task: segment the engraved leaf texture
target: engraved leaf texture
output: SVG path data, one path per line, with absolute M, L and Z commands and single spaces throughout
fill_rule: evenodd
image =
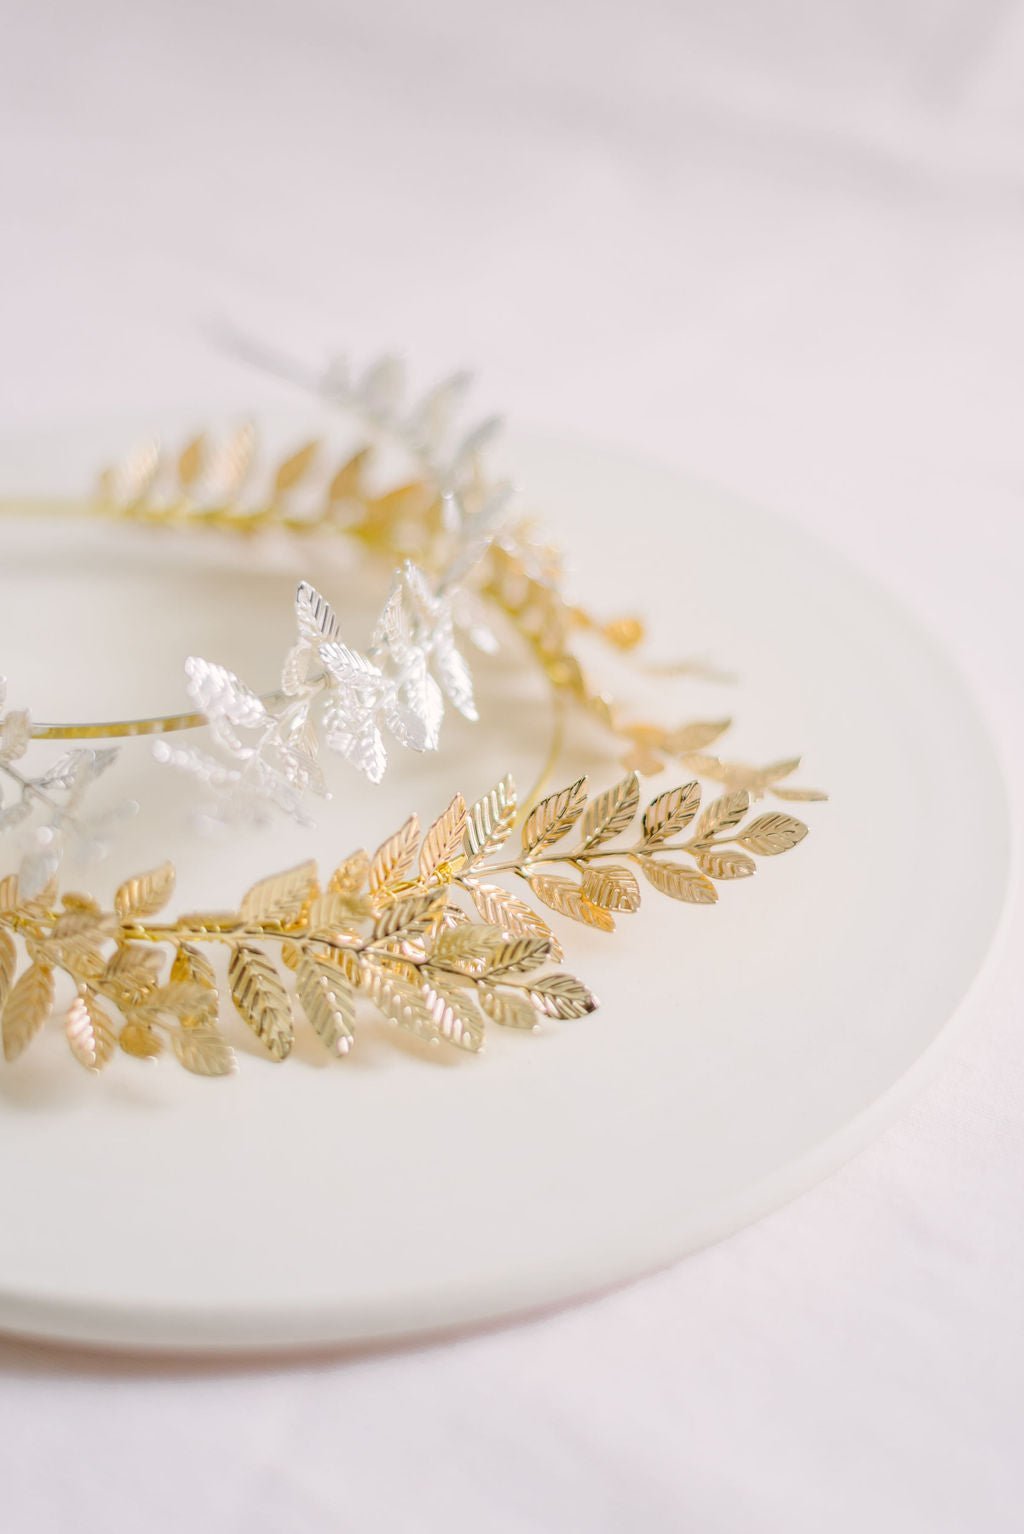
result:
M 465 840 L 465 851 L 468 858 L 475 861 L 490 856 L 504 844 L 515 820 L 517 805 L 515 786 L 510 776 L 506 777 L 477 801 L 468 812 Z
M 289 999 L 269 959 L 260 949 L 241 943 L 231 953 L 228 972 L 232 998 L 240 1015 L 264 1045 L 274 1060 L 283 1060 L 290 1052 L 293 1040 L 293 1026 Z
M 586 800 L 586 778 L 582 777 L 571 785 L 546 798 L 533 808 L 522 828 L 522 842 L 525 853 L 531 856 L 558 841 L 571 829 L 583 812 Z
M 462 793 L 456 793 L 443 813 L 430 827 L 425 835 L 419 861 L 420 873 L 423 878 L 428 879 L 444 864 L 450 863 L 461 850 L 466 824 L 466 807 Z
M 535 936 L 522 936 L 503 943 L 493 949 L 489 956 L 486 973 L 491 980 L 530 972 L 549 960 L 551 956 L 551 944 L 547 939 Z
M 27 1047 L 48 1017 L 52 1008 L 54 995 L 54 979 L 52 967 L 36 961 L 19 978 L 8 996 L 4 1009 L 2 1023 L 4 1056 L 9 1061 L 15 1061 Z
M 338 1057 L 347 1054 L 354 1042 L 355 998 L 350 984 L 338 967 L 304 955 L 299 962 L 296 981 L 299 998 L 309 1022 L 328 1051 Z
M 719 898 L 715 886 L 707 876 L 691 866 L 647 858 L 640 859 L 642 871 L 647 879 L 655 889 L 677 900 L 698 904 L 712 904 Z
M 433 978 L 423 987 L 422 997 L 437 1032 L 448 1042 L 469 1052 L 477 1052 L 482 1047 L 484 1035 L 484 1023 L 469 992 Z
M 527 993 L 536 1008 L 550 1017 L 563 1020 L 580 1018 L 595 1010 L 598 1004 L 592 992 L 579 979 L 567 974 L 557 974 L 540 978 L 530 986 Z
M 632 772 L 628 777 L 596 797 L 587 808 L 582 824 L 582 847 L 593 848 L 612 838 L 628 828 L 635 815 L 639 798 L 639 787 L 636 775 Z
M 771 812 L 759 817 L 749 824 L 737 838 L 738 842 L 750 851 L 762 855 L 774 855 L 789 850 L 800 842 L 807 834 L 808 829 L 804 823 L 793 817 L 781 812 Z
M 700 869 L 714 879 L 725 880 L 748 877 L 756 873 L 756 865 L 753 859 L 743 852 L 731 849 L 715 850 L 695 853 L 695 861 Z
M 170 1043 L 177 1059 L 185 1069 L 197 1075 L 210 1077 L 223 1076 L 231 1073 L 235 1068 L 234 1052 L 220 1033 L 213 1026 L 203 1025 L 174 1031 L 170 1034 Z
M 65 1030 L 68 1043 L 74 1056 L 85 1068 L 97 1071 L 107 1064 L 115 1049 L 117 1041 L 110 1018 L 96 997 L 90 992 L 82 992 L 73 1000 L 66 1016 Z
M 296 595 L 296 614 L 299 631 L 303 638 L 314 643 L 323 640 L 337 640 L 339 632 L 337 620 L 329 602 L 309 583 L 303 581 L 298 584 Z
M 562 956 L 561 946 L 547 924 L 532 908 L 499 885 L 479 884 L 472 888 L 473 898 L 479 912 L 486 922 L 501 928 L 514 935 L 534 935 L 545 938 L 551 942 L 551 958 L 557 962 Z
M 420 838 L 419 818 L 413 813 L 398 831 L 384 841 L 374 854 L 370 862 L 368 879 L 371 892 L 376 893 L 404 875 L 412 864 Z
M 125 881 L 116 891 L 114 903 L 117 915 L 123 921 L 147 919 L 161 911 L 173 892 L 175 881 L 174 865 L 169 861 L 155 869 L 138 875 Z
M 195 946 L 181 942 L 176 949 L 170 972 L 170 980 L 175 983 L 192 983 L 202 985 L 212 989 L 216 989 L 216 981 L 214 969 L 208 958 Z
M 607 932 L 614 930 L 614 921 L 608 912 L 590 901 L 583 893 L 582 886 L 569 878 L 556 875 L 540 874 L 529 878 L 530 887 L 540 900 L 560 914 Z
M 496 1023 L 502 1026 L 524 1030 L 535 1030 L 538 1025 L 538 1013 L 528 999 L 520 992 L 497 990 L 481 984 L 477 989 L 478 999 L 485 1013 Z
M 733 791 L 717 799 L 707 806 L 697 821 L 694 832 L 694 838 L 697 843 L 707 840 L 721 832 L 730 830 L 740 822 L 749 807 L 750 798 L 747 789 L 743 788 Z
M 637 911 L 641 903 L 640 888 L 636 877 L 629 868 L 622 865 L 601 864 L 588 867 L 584 872 L 582 886 L 585 897 L 594 904 L 607 910 L 630 912 Z
M 428 929 L 438 911 L 439 904 L 444 901 L 444 892 L 434 889 L 429 892 L 412 895 L 389 903 L 379 913 L 374 926 L 373 939 L 377 942 L 398 936 L 411 937 L 421 935 Z
M 250 888 L 241 902 L 240 915 L 246 924 L 278 922 L 284 925 L 295 922 L 306 904 L 314 896 L 316 884 L 316 864 L 311 859 L 300 865 L 260 881 Z
M 310 931 L 337 932 L 348 932 L 354 930 L 354 924 L 372 913 L 372 907 L 367 897 L 330 891 L 314 897 L 305 914 L 306 923 Z
M 371 974 L 370 991 L 374 1004 L 386 1019 L 422 1038 L 432 1042 L 440 1042 L 443 1036 L 440 1032 L 432 1010 L 421 987 L 399 976 L 378 972 Z
M 643 835 L 646 845 L 657 845 L 667 840 L 690 823 L 699 808 L 701 793 L 699 782 L 693 781 L 660 794 L 645 810 L 643 818 Z
M 9 933 L 4 929 L 0 929 L 0 1009 L 5 1004 L 14 977 L 17 959 L 15 945 Z

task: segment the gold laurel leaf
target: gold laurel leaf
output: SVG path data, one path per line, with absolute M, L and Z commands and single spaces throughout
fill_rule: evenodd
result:
M 278 496 L 296 489 L 313 468 L 320 450 L 320 440 L 313 439 L 285 458 L 276 471 L 273 486 L 273 495 Z
M 651 858 L 641 858 L 640 863 L 641 869 L 648 881 L 658 891 L 678 900 L 698 904 L 712 904 L 718 900 L 718 892 L 709 878 L 698 870 L 688 865 L 665 862 Z
M 748 769 L 754 781 L 750 786 L 760 788 L 772 785 L 793 774 L 799 767 L 802 759 L 798 756 L 772 763 L 762 768 L 754 768 Z
M 370 448 L 362 448 L 342 464 L 332 478 L 328 491 L 328 501 L 333 502 L 349 499 L 360 500 L 362 473 L 370 457 Z
M 349 982 L 338 967 L 304 955 L 299 960 L 297 971 L 297 992 L 308 1021 L 329 1052 L 340 1057 L 348 1053 L 354 1043 L 355 997 Z
M 583 812 L 586 802 L 586 777 L 581 777 L 575 783 L 547 797 L 532 809 L 522 829 L 522 843 L 525 853 L 530 856 L 561 839 L 573 826 Z
M 782 787 L 772 786 L 771 791 L 775 797 L 788 801 L 807 802 L 824 802 L 828 800 L 828 794 L 824 791 L 814 788 L 806 788 Z
M 420 840 L 420 829 L 418 817 L 413 813 L 400 829 L 380 845 L 370 861 L 368 878 L 370 891 L 375 894 L 403 876 L 411 866 Z
M 590 901 L 584 894 L 582 886 L 571 879 L 556 875 L 539 874 L 531 876 L 528 881 L 532 890 L 541 901 L 560 914 L 607 932 L 614 930 L 614 921 L 608 912 Z
M 728 719 L 713 721 L 696 721 L 665 732 L 661 743 L 664 750 L 674 755 L 682 755 L 701 751 L 717 739 L 730 728 L 732 721 Z
M 442 965 L 473 976 L 482 975 L 486 970 L 493 952 L 508 941 L 508 933 L 496 925 L 481 925 L 468 921 L 464 924 L 443 929 L 438 935 L 430 957 L 432 964 Z
M 753 859 L 743 852 L 725 849 L 694 853 L 695 861 L 699 868 L 713 879 L 725 880 L 748 877 L 756 873 L 756 865 Z
M 478 910 L 486 922 L 502 929 L 513 935 L 533 934 L 548 939 L 551 944 L 551 958 L 557 963 L 563 956 L 561 946 L 557 938 L 548 925 L 532 908 L 500 886 L 485 884 L 474 885 L 471 892 Z
M 473 804 L 468 813 L 464 848 L 467 859 L 471 862 L 481 861 L 501 848 L 510 833 L 517 811 L 517 797 L 512 777 L 507 776 Z
M 406 938 L 422 936 L 431 925 L 445 899 L 443 890 L 432 890 L 426 893 L 414 895 L 393 901 L 384 907 L 377 916 L 374 926 L 373 942 L 399 937 Z
M 419 861 L 421 878 L 428 879 L 443 865 L 451 863 L 461 849 L 466 826 L 466 806 L 462 793 L 456 793 L 443 813 L 430 827 L 425 835 Z
M 3 1050 L 6 1061 L 14 1061 L 22 1054 L 47 1019 L 52 1008 L 54 995 L 54 981 L 53 970 L 47 963 L 35 962 L 23 973 L 14 985 L 6 1001 L 2 1018 Z
M 123 1052 L 135 1058 L 146 1059 L 157 1057 L 163 1050 L 163 1040 L 147 1022 L 129 1019 L 123 1026 L 118 1037 L 118 1044 Z
M 429 1042 L 438 1043 L 442 1037 L 418 980 L 378 969 L 367 963 L 365 982 L 367 991 L 376 1007 L 387 1020 Z
M 16 909 L 19 903 L 18 878 L 16 874 L 9 874 L 0 879 L 0 911 L 10 911 Z
M 486 968 L 487 977 L 492 980 L 517 974 L 528 973 L 551 959 L 551 944 L 547 939 L 535 936 L 523 936 L 502 943 L 491 951 Z
M 188 443 L 180 454 L 177 463 L 177 473 L 180 486 L 185 490 L 189 489 L 199 480 L 204 468 L 206 456 L 206 436 L 200 433 Z
M 100 905 L 91 897 L 77 892 L 65 892 L 61 897 L 65 911 L 92 915 L 94 917 L 98 917 L 102 914 Z
M 497 851 L 505 842 L 515 821 L 517 809 L 517 797 L 514 783 L 510 775 L 506 776 L 473 805 L 468 814 L 464 848 L 467 859 L 471 862 L 479 861 Z
M 470 994 L 443 980 L 432 978 L 422 989 L 422 997 L 438 1034 L 449 1043 L 468 1052 L 479 1052 L 484 1041 L 484 1022 Z
M 625 779 L 599 795 L 590 803 L 583 818 L 581 847 L 589 849 L 600 845 L 628 828 L 634 818 L 639 800 L 639 784 L 635 773 L 630 773 Z
M 590 866 L 584 871 L 582 885 L 584 896 L 595 905 L 610 911 L 632 912 L 639 909 L 641 902 L 640 887 L 635 875 L 627 867 L 620 865 Z
M 749 807 L 750 800 L 749 793 L 746 788 L 739 788 L 715 800 L 705 808 L 698 820 L 694 829 L 694 846 L 707 842 L 718 833 L 729 830 L 739 823 Z
M 55 875 L 46 885 L 33 896 L 21 899 L 20 910 L 24 913 L 44 919 L 50 918 L 57 898 L 58 885 Z
M 174 983 L 194 983 L 216 990 L 216 978 L 213 966 L 207 957 L 191 944 L 179 943 L 176 949 L 170 972 L 170 980 Z
M 225 505 L 231 505 L 240 492 L 252 466 L 257 443 L 256 429 L 251 422 L 243 422 L 226 440 L 215 444 L 208 454 L 206 479 L 211 492 Z
M 293 1040 L 293 1025 L 289 999 L 269 959 L 260 949 L 239 943 L 232 951 L 228 971 L 233 1002 L 240 1015 L 264 1045 L 273 1059 L 281 1061 L 290 1053 Z
M 138 943 L 120 944 L 107 962 L 102 975 L 104 989 L 111 986 L 115 991 L 118 1005 L 133 1006 L 156 987 L 163 960 L 160 950 Z
M 171 862 L 167 861 L 159 867 L 126 880 L 116 891 L 114 903 L 116 912 L 121 921 L 144 920 L 158 913 L 169 900 L 175 886 L 175 869 Z
M 373 914 L 373 906 L 367 897 L 328 892 L 314 897 L 304 915 L 309 932 L 334 933 L 350 936 L 357 932 L 359 923 Z
M 444 932 L 458 927 L 463 928 L 471 923 L 471 918 L 462 908 L 452 903 L 446 903 L 435 919 L 435 935 L 439 935 Z
M 726 785 L 729 781 L 729 773 L 727 767 L 715 756 L 695 751 L 685 753 L 683 759 L 687 767 L 701 776 Z
M 316 863 L 308 860 L 301 864 L 258 882 L 248 890 L 241 902 L 240 913 L 243 922 L 247 924 L 276 922 L 285 925 L 295 922 L 316 892 Z
M 148 995 L 134 1010 L 135 1019 L 147 1022 L 162 1019 L 169 1015 L 187 1027 L 214 1023 L 218 1014 L 218 992 L 204 983 L 193 981 L 179 981 L 160 987 Z
M 8 996 L 14 977 L 17 961 L 17 955 L 14 941 L 6 929 L 0 928 L 0 1008 L 2 1008 Z
M 754 819 L 736 838 L 738 843 L 752 852 L 762 855 L 775 855 L 789 850 L 803 840 L 808 833 L 808 828 L 803 822 L 782 812 L 771 812 Z
M 72 1053 L 82 1066 L 93 1071 L 99 1071 L 108 1063 L 116 1047 L 117 1041 L 110 1018 L 92 992 L 82 991 L 74 1000 L 66 1013 L 65 1028 L 66 1038 Z
M 596 1010 L 598 1003 L 592 992 L 577 978 L 568 974 L 562 973 L 540 978 L 527 989 L 527 994 L 535 1007 L 548 1016 L 559 1020 L 578 1019 Z
M 339 864 L 330 877 L 327 887 L 329 893 L 347 896 L 355 896 L 362 890 L 366 882 L 369 870 L 369 856 L 365 849 L 359 849 Z
M 538 1012 L 523 994 L 515 991 L 500 991 L 482 984 L 477 987 L 477 996 L 481 1006 L 488 1017 L 501 1026 L 527 1031 L 535 1030 L 538 1026 Z
M 696 780 L 662 793 L 650 803 L 644 813 L 642 825 L 644 842 L 648 845 L 658 845 L 688 825 L 698 810 L 701 798 L 701 788 Z
M 184 1068 L 194 1074 L 208 1077 L 223 1076 L 231 1073 L 235 1068 L 234 1052 L 217 1029 L 207 1024 L 174 1031 L 170 1034 L 170 1042 L 175 1056 Z

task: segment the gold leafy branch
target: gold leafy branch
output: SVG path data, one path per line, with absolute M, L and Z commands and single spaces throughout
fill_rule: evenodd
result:
M 641 905 L 640 875 L 656 891 L 695 905 L 717 900 L 717 882 L 751 876 L 758 858 L 787 851 L 803 840 L 808 828 L 787 814 L 772 811 L 747 821 L 748 790 L 735 789 L 703 807 L 696 780 L 660 794 L 640 813 L 639 779 L 632 773 L 592 799 L 582 778 L 528 808 L 514 857 L 507 856 L 519 809 L 509 776 L 470 806 L 459 793 L 423 834 L 414 814 L 370 855 L 361 849 L 343 860 L 322 884 L 313 861 L 256 882 L 232 913 L 191 913 L 160 921 L 176 883 L 171 863 L 128 879 L 116 890 L 111 911 L 82 893 L 59 893 L 54 883 L 29 899 L 21 896 L 15 874 L 0 881 L 0 1024 L 5 1059 L 17 1060 L 55 1012 L 59 984 L 70 995 L 60 1012 L 69 1049 L 80 1064 L 95 1072 L 108 1064 L 117 1050 L 140 1059 L 171 1053 L 189 1072 L 213 1076 L 231 1072 L 235 1055 L 220 1026 L 221 990 L 274 1061 L 292 1052 L 297 1017 L 303 1017 L 329 1054 L 342 1058 L 352 1050 L 361 1007 L 428 1042 L 476 1053 L 483 1045 L 486 1022 L 528 1031 L 544 1019 L 582 1018 L 598 1006 L 590 989 L 572 974 L 550 968 L 562 960 L 561 942 L 538 911 L 495 879 L 513 874 L 540 902 L 560 915 L 606 932 Z M 208 954 L 211 945 L 226 951 L 223 981 Z

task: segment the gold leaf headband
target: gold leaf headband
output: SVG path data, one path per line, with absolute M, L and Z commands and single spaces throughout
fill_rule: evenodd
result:
M 120 521 L 254 537 L 267 532 L 340 536 L 397 564 L 390 594 L 366 649 L 350 646 L 327 599 L 304 581 L 296 596 L 296 636 L 274 693 L 259 694 L 219 664 L 193 656 L 185 666 L 192 707 L 182 714 L 103 722 L 34 724 L 23 709 L 0 716 L 0 773 L 16 792 L 0 813 L 0 829 L 20 835 L 41 816 L 42 832 L 0 884 L 0 1022 L 5 1060 L 17 1060 L 59 1005 L 69 1049 L 81 1065 L 100 1070 L 118 1050 L 145 1059 L 168 1051 L 196 1075 L 225 1075 L 235 1059 L 220 1025 L 220 988 L 210 951 L 226 953 L 226 986 L 235 1010 L 277 1062 L 290 1054 L 297 1009 L 332 1056 L 350 1052 L 363 1004 L 422 1039 L 472 1052 L 482 1047 L 486 1023 L 531 1030 L 541 1018 L 579 1019 L 598 1005 L 583 982 L 559 969 L 561 942 L 533 903 L 607 933 L 640 907 L 642 884 L 686 904 L 714 904 L 718 882 L 753 875 L 757 859 L 790 850 L 806 836 L 805 824 L 778 809 L 747 818 L 753 798 L 818 799 L 824 794 L 790 785 L 797 758 L 758 768 L 706 754 L 730 721 L 701 721 L 672 728 L 632 721 L 589 681 L 576 649 L 577 635 L 589 632 L 623 653 L 636 649 L 644 634 L 638 619 L 597 620 L 566 599 L 560 555 L 509 514 L 509 490 L 486 480 L 479 455 L 494 423 L 482 422 L 444 450 L 444 420 L 465 385 L 461 376 L 408 407 L 395 364 L 385 359 L 353 385 L 331 370 L 320 389 L 396 439 L 414 464 L 414 476 L 383 494 L 367 489 L 368 449 L 331 464 L 318 443 L 308 441 L 256 481 L 256 433 L 248 426 L 221 440 L 198 436 L 169 458 L 150 442 L 102 477 L 92 511 Z M 535 659 L 563 716 L 582 708 L 617 740 L 628 773 L 619 783 L 590 797 L 585 778 L 546 796 L 539 788 L 521 809 L 509 776 L 468 806 L 460 792 L 424 835 L 414 814 L 372 854 L 353 852 L 322 882 L 312 862 L 259 881 L 232 912 L 159 919 L 174 890 L 171 863 L 121 883 L 109 911 L 87 895 L 57 890 L 60 853 L 66 839 L 106 835 L 81 808 L 90 782 L 113 762 L 113 750 L 77 747 L 33 777 L 19 765 L 33 739 L 93 740 L 150 733 L 158 759 L 188 772 L 217 794 L 226 815 L 260 819 L 277 810 L 304 819 L 307 795 L 323 792 L 322 744 L 378 782 L 390 742 L 422 751 L 436 747 L 446 703 L 475 718 L 472 678 L 458 636 L 491 647 L 490 614 L 511 625 Z M 667 757 L 681 759 L 693 778 L 642 806 L 638 774 L 660 771 Z M 206 726 L 216 750 L 176 744 L 180 732 Z M 702 806 L 701 776 L 727 790 Z

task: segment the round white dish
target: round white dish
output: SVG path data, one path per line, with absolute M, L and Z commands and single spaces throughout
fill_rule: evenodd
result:
M 202 1350 L 261 1349 L 373 1341 L 480 1323 L 578 1297 L 661 1266 L 779 1205 L 839 1164 L 900 1109 L 977 974 L 997 926 L 1008 879 L 1008 819 L 1001 777 L 973 701 L 944 653 L 878 585 L 791 525 L 648 463 L 588 444 L 529 436 L 513 444 L 518 479 L 572 552 L 576 591 L 596 610 L 645 612 L 661 655 L 707 654 L 743 676 L 738 686 L 662 683 L 668 719 L 737 717 L 722 754 L 766 761 L 804 750 L 802 779 L 829 788 L 831 803 L 789 807 L 812 826 L 807 841 L 703 909 L 645 894 L 644 908 L 610 937 L 577 927 L 563 932 L 567 961 L 603 998 L 594 1017 L 524 1037 L 492 1031 L 482 1057 L 435 1057 L 375 1035 L 346 1062 L 323 1067 L 313 1050 L 278 1068 L 245 1047 L 236 1078 L 211 1082 L 120 1058 L 98 1079 L 79 1070 L 55 1037 L 0 1075 L 0 1328 L 31 1335 L 127 1348 Z M 160 562 L 167 586 L 146 585 L 146 550 L 114 601 L 98 565 L 91 594 L 88 562 L 58 560 L 52 586 L 29 576 L 22 530 L 2 529 L 15 551 L 1 572 L 3 660 L 13 699 L 80 714 L 109 703 L 172 706 L 178 660 L 193 647 L 234 664 L 239 604 L 266 597 L 268 656 L 288 615 L 287 578 L 224 572 L 172 552 Z M 510 766 L 525 787 L 538 754 L 538 695 L 507 693 L 475 732 L 458 725 L 438 759 L 398 764 L 378 796 L 358 788 L 306 841 L 282 827 L 252 845 L 197 847 L 178 829 L 179 794 L 168 791 L 166 814 L 141 820 L 93 888 L 182 852 L 180 907 L 234 900 L 251 880 L 320 847 L 324 860 L 385 836 L 413 807 L 429 817 L 457 787 L 474 796 Z M 126 625 L 142 626 L 156 594 L 163 626 L 149 676 L 103 665 Z M 0 460 L 22 484 L 46 483 L 55 444 L 25 439 L 7 445 Z M 82 433 L 59 461 L 95 462 L 103 433 Z M 647 782 L 650 796 L 688 775 L 679 769 Z M 619 774 L 610 760 L 592 774 L 599 787 Z

